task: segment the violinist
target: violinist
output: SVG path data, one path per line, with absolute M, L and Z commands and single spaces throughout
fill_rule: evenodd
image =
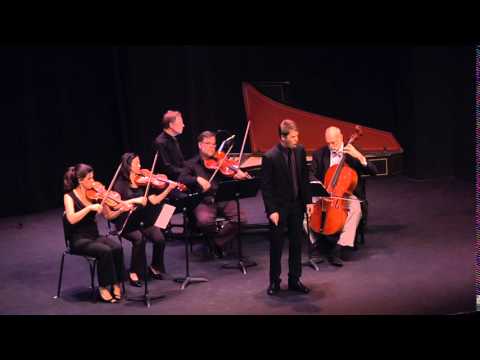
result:
M 87 192 L 92 189 L 95 181 L 93 167 L 82 163 L 69 167 L 64 176 L 64 207 L 66 220 L 65 225 L 70 241 L 69 245 L 72 251 L 77 254 L 95 257 L 98 262 L 98 273 L 99 291 L 101 299 L 106 302 L 114 303 L 122 297 L 120 283 L 124 280 L 125 274 L 123 255 L 122 249 L 116 241 L 104 236 L 100 236 L 95 217 L 98 212 L 110 220 L 131 209 L 127 204 L 119 203 L 116 210 L 112 210 L 106 204 L 92 203 L 87 196 Z M 111 292 L 113 288 L 113 297 Z
M 204 194 L 201 203 L 194 209 L 194 213 L 197 227 L 203 232 L 213 237 L 213 249 L 215 257 L 221 257 L 225 256 L 225 245 L 235 237 L 238 229 L 236 204 L 234 200 L 223 202 L 215 203 L 214 198 L 220 182 L 233 179 L 240 180 L 250 177 L 247 173 L 237 169 L 232 177 L 226 176 L 220 171 L 216 171 L 210 163 L 215 158 L 216 152 L 216 134 L 210 131 L 204 131 L 198 137 L 198 142 L 199 154 L 186 162 L 185 167 L 180 176 L 179 181 L 199 192 Z M 223 228 L 217 233 L 215 217 L 219 214 L 225 217 L 227 221 Z M 245 217 L 241 210 L 240 215 L 240 221 L 243 225 Z M 211 179 L 213 173 L 215 176 Z
M 324 182 L 325 175 L 329 167 L 340 163 L 343 156 L 346 156 L 345 163 L 357 173 L 358 177 L 358 183 L 352 194 L 344 196 L 352 201 L 347 201 L 348 209 L 348 215 L 343 230 L 339 233 L 332 235 L 324 236 L 325 241 L 322 243 L 318 243 L 318 249 L 322 251 L 332 265 L 340 267 L 344 265 L 341 259 L 342 248 L 347 247 L 353 247 L 357 228 L 362 216 L 362 211 L 360 202 L 354 200 L 365 200 L 365 183 L 362 174 L 376 175 L 377 171 L 376 166 L 371 162 L 351 144 L 344 146 L 343 134 L 339 128 L 333 126 L 326 129 L 325 134 L 325 140 L 327 145 L 313 152 L 310 173 L 310 180 Z
M 124 153 L 121 158 L 122 166 L 118 179 L 114 185 L 113 189 L 121 195 L 125 202 L 137 206 L 128 219 L 126 213 L 114 220 L 115 227 L 119 230 L 123 229 L 122 233 L 122 237 L 132 242 L 132 249 L 131 264 L 129 272 L 129 281 L 132 286 L 141 287 L 143 284 L 140 278 L 144 278 L 148 275 L 155 279 L 160 280 L 167 278 L 164 261 L 165 238 L 160 228 L 153 226 L 154 223 L 161 209 L 161 204 L 171 191 L 177 186 L 176 183 L 169 183 L 161 193 L 157 194 L 149 193 L 146 199 L 144 196 L 145 192 L 145 188 L 137 184 L 136 180 L 141 172 L 141 165 L 139 156 L 134 153 Z M 151 264 L 148 268 L 149 274 L 144 274 L 144 269 L 146 258 L 146 241 L 150 241 L 154 243 Z M 140 225 L 143 221 L 144 227 Z

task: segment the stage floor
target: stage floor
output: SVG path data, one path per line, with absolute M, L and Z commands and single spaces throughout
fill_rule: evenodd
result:
M 268 233 L 244 235 L 244 253 L 259 264 L 244 275 L 238 270 L 221 269 L 222 260 L 203 262 L 191 256 L 191 275 L 207 277 L 210 282 L 191 285 L 182 291 L 178 283 L 166 280 L 149 282 L 150 295 L 167 295 L 164 299 L 154 301 L 149 309 L 143 303 L 123 301 L 117 304 L 94 303 L 90 302 L 88 265 L 79 257 L 66 256 L 62 298 L 55 299 L 60 260 L 64 245 L 61 223 L 62 208 L 22 217 L 0 219 L 0 314 L 130 314 L 134 315 L 163 314 L 255 314 L 313 314 L 451 314 L 475 311 L 474 254 L 474 192 L 472 184 L 451 178 L 425 181 L 417 181 L 401 176 L 390 178 L 368 178 L 369 216 L 366 243 L 351 255 L 342 268 L 335 268 L 325 263 L 319 264 L 320 272 L 304 266 L 302 281 L 313 290 L 307 295 L 292 293 L 285 290 L 275 297 L 265 294 L 268 283 Z M 181 276 L 185 274 L 184 246 L 181 240 L 168 241 L 165 253 L 167 271 L 174 276 Z M 241 201 L 250 223 L 266 223 L 261 196 Z M 288 257 L 286 245 L 283 258 L 282 288 L 286 287 Z M 126 285 L 130 296 L 141 296 L 144 288 L 136 288 Z M 126 265 L 130 260 L 130 244 L 126 241 Z M 101 221 L 99 228 L 106 233 L 106 225 Z

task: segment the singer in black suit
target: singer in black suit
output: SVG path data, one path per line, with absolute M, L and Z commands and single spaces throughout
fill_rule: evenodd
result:
M 308 294 L 309 289 L 301 283 L 300 279 L 302 271 L 301 260 L 302 223 L 306 206 L 309 215 L 313 209 L 306 158 L 306 153 L 302 145 L 298 145 L 299 133 L 296 124 L 292 120 L 286 119 L 281 122 L 279 129 L 280 142 L 265 154 L 262 161 L 261 186 L 266 213 L 270 223 L 271 234 L 270 245 L 270 283 L 267 293 L 272 296 L 280 291 L 281 259 L 284 241 L 287 236 L 289 243 L 289 262 L 288 285 L 289 290 L 297 291 Z

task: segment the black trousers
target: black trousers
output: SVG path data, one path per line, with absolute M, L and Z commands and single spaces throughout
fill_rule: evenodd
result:
M 323 235 L 323 234 L 318 237 L 318 241 L 317 246 L 319 252 L 323 255 L 331 255 L 335 249 L 337 245 L 338 240 L 339 242 L 340 235 L 338 232 L 337 234 L 329 235 Z
M 144 269 L 146 260 L 146 242 L 149 241 L 153 242 L 153 251 L 151 265 L 152 267 L 161 272 L 166 272 L 164 262 L 165 238 L 161 229 L 154 226 L 150 226 L 142 230 L 137 230 L 121 235 L 132 243 L 132 251 L 130 271 L 141 277 L 145 277 L 145 273 Z M 143 230 L 144 237 L 142 237 L 142 232 Z
M 86 236 L 80 236 L 72 240 L 70 245 L 73 253 L 81 255 L 85 255 L 93 257 L 97 259 L 97 263 L 98 282 L 101 287 L 106 287 L 120 282 L 125 279 L 125 272 L 123 254 L 122 248 L 118 242 L 108 237 L 102 236 L 95 238 L 90 238 Z
M 202 202 L 194 209 L 194 213 L 196 220 L 196 226 L 204 233 L 214 236 L 214 241 L 217 246 L 222 247 L 227 243 L 234 239 L 237 234 L 238 228 L 237 207 L 235 201 L 229 201 L 225 202 L 213 203 Z M 216 221 L 217 214 L 223 215 L 227 221 L 222 229 L 217 234 Z M 245 217 L 242 209 L 240 212 L 240 223 L 245 224 Z
M 288 261 L 289 267 L 289 271 L 288 275 L 289 281 L 295 281 L 299 279 L 302 273 L 301 256 L 301 249 L 303 237 L 303 231 L 302 227 L 304 210 L 303 204 L 296 202 L 280 211 L 280 219 L 277 227 L 270 220 L 270 282 L 273 283 L 280 280 L 281 270 L 281 260 L 285 238 L 289 240 L 289 257 Z

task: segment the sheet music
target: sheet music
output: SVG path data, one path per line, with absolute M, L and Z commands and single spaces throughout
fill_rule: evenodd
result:
M 170 220 L 173 215 L 176 208 L 176 207 L 169 204 L 164 204 L 162 209 L 156 221 L 155 222 L 154 226 L 163 229 L 165 229 L 170 221 Z

